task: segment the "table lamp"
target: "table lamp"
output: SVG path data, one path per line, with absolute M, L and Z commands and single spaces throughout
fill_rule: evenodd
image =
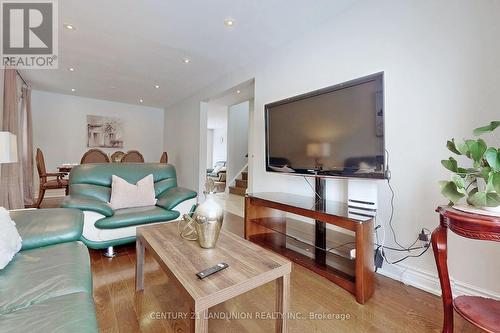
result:
M 331 156 L 331 147 L 329 143 L 308 143 L 306 147 L 307 155 L 309 157 L 311 157 L 315 159 L 315 166 L 316 168 L 321 170 L 323 166 L 320 162 L 320 158 L 327 157 Z
M 17 162 L 18 158 L 17 153 L 17 140 L 15 135 L 9 132 L 0 132 L 0 164 L 5 163 L 13 163 Z

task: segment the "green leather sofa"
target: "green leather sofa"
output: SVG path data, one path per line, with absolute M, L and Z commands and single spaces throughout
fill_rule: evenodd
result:
M 128 243 L 135 241 L 137 227 L 146 224 L 157 223 L 176 220 L 181 216 L 190 212 L 196 203 L 197 193 L 177 186 L 176 170 L 173 165 L 162 163 L 105 163 L 103 164 L 85 164 L 77 166 L 71 171 L 69 179 L 69 196 L 62 202 L 62 207 L 77 208 L 84 212 L 84 227 L 82 241 L 89 247 L 95 249 L 108 249 L 107 254 L 113 256 L 113 246 Z M 111 189 L 112 175 L 118 176 L 133 184 L 150 174 L 153 174 L 155 191 L 157 202 L 154 206 L 113 210 L 109 204 Z
M 95 310 L 92 294 L 92 279 L 88 249 L 80 241 L 83 228 L 83 215 L 78 209 L 44 209 L 40 210 L 29 210 L 11 211 L 11 217 L 15 222 L 22 241 L 22 249 L 6 267 L 0 271 L 0 333 L 27 332 L 65 332 L 80 333 L 98 332 Z

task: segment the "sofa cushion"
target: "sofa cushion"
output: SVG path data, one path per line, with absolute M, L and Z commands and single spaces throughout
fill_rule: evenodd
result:
M 136 182 L 136 184 L 130 184 L 125 180 L 115 175 L 112 176 L 112 189 L 110 201 L 110 205 L 114 210 L 126 208 L 141 207 L 151 206 L 156 204 L 155 191 L 153 179 L 153 175 L 151 174 Z
M 72 209 L 56 208 L 58 209 L 21 210 L 9 212 L 16 224 L 22 239 L 22 250 L 27 250 L 44 246 L 67 242 L 76 241 L 80 239 L 83 231 L 83 214 L 80 210 Z
M 168 190 L 161 194 L 158 198 L 156 205 L 165 209 L 171 210 L 180 203 L 186 200 L 192 199 L 197 197 L 197 193 L 193 191 L 183 188 L 179 187 L 175 187 Z
M 89 255 L 86 246 L 80 242 L 68 242 L 19 252 L 11 263 L 4 269 L 0 271 L 0 314 L 6 314 L 44 301 L 51 298 L 77 292 L 92 294 L 92 286 Z
M 22 246 L 22 241 L 17 229 L 16 224 L 11 218 L 9 211 L 2 207 L 0 207 L 0 270 L 4 268 L 13 258 L 16 253 L 19 252 Z
M 98 328 L 92 296 L 86 293 L 74 293 L 49 299 L 22 309 L 4 315 L 0 315 L 0 332 L 5 333 L 47 332 L 62 332 L 83 333 L 98 332 Z
M 157 222 L 174 220 L 179 217 L 180 213 L 176 211 L 168 210 L 155 206 L 149 206 L 147 207 L 142 207 L 119 209 L 115 211 L 113 216 L 100 219 L 95 223 L 95 227 L 102 229 L 112 229 Z

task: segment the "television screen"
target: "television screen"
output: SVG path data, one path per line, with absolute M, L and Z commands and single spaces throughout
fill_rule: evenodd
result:
M 385 178 L 384 113 L 383 72 L 269 104 L 265 105 L 266 135 L 266 167 L 267 171 L 297 174 L 342 177 Z

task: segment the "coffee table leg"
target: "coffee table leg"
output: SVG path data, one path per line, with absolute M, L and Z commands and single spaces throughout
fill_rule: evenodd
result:
M 192 318 L 191 319 L 191 325 L 190 325 L 192 333 L 208 333 L 208 309 L 206 309 L 198 312 L 197 313 L 193 311 L 191 313 Z
M 286 274 L 276 280 L 276 311 L 279 315 L 277 319 L 275 327 L 277 333 L 283 333 L 288 331 L 288 326 L 287 319 L 289 308 L 290 286 L 290 274 Z
M 144 288 L 144 256 L 145 248 L 140 238 L 141 237 L 137 237 L 136 242 L 136 291 L 142 291 Z

